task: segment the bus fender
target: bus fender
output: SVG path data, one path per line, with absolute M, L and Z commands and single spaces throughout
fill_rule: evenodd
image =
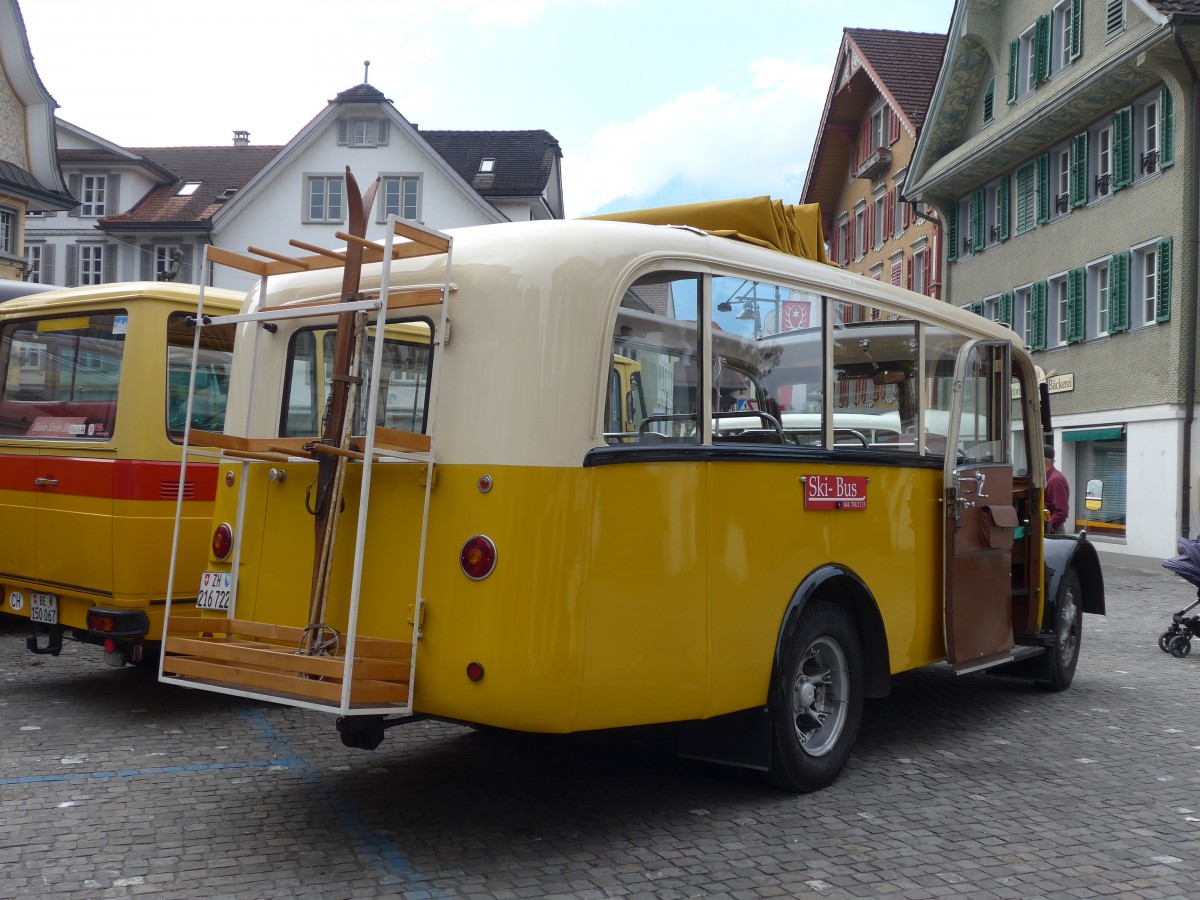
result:
M 813 571 L 802 581 L 793 594 L 783 616 L 775 647 L 771 692 L 778 688 L 776 673 L 780 671 L 792 624 L 810 600 L 817 597 L 837 603 L 849 612 L 857 627 L 864 658 L 866 681 L 863 695 L 868 698 L 879 698 L 887 696 L 891 690 L 890 657 L 885 627 L 875 599 L 861 578 L 847 567 L 837 564 L 826 564 Z
M 1106 611 L 1104 585 L 1098 554 L 1093 544 L 1082 533 L 1070 535 L 1046 535 L 1044 542 L 1044 559 L 1046 567 L 1046 604 L 1048 612 L 1057 599 L 1062 578 L 1069 569 L 1074 568 L 1078 573 L 1082 590 L 1082 612 L 1105 616 Z

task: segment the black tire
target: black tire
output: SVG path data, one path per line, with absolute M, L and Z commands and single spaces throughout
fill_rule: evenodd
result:
M 1158 640 L 1158 644 L 1161 650 L 1165 653 L 1170 653 L 1170 642 L 1174 635 L 1169 631 L 1163 633 Z
M 832 783 L 843 769 L 855 741 L 861 718 L 863 702 L 864 666 L 857 629 L 846 611 L 832 603 L 818 600 L 809 603 L 789 631 L 772 694 L 771 711 L 773 729 L 772 758 L 768 779 L 776 786 L 788 791 L 803 792 L 815 791 Z
M 1191 649 L 1189 636 L 1181 634 L 1172 639 L 1169 646 L 1169 651 L 1171 655 L 1177 658 L 1184 658 L 1189 654 Z
M 1056 636 L 1056 644 L 1048 649 L 1048 679 L 1036 681 L 1038 688 L 1052 692 L 1062 692 L 1071 685 L 1078 662 L 1082 632 L 1082 589 L 1077 571 L 1072 568 L 1067 571 L 1060 584 L 1054 610 L 1053 626 Z

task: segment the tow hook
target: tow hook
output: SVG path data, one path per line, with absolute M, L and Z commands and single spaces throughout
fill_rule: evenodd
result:
M 26 646 L 29 651 L 38 655 L 48 654 L 57 657 L 62 650 L 63 630 L 62 626 L 41 626 L 26 638 Z M 39 646 L 39 639 L 42 635 L 46 635 L 47 641 L 46 646 Z

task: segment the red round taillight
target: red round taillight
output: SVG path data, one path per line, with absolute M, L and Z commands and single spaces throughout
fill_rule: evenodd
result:
M 496 547 L 490 539 L 482 535 L 475 535 L 465 542 L 460 553 L 460 564 L 465 575 L 473 580 L 480 580 L 487 577 L 494 570 L 496 563 Z
M 471 682 L 480 682 L 484 676 L 484 670 L 482 664 L 473 661 L 468 664 L 466 670 L 466 675 Z
M 212 551 L 215 558 L 219 560 L 225 560 L 230 554 L 233 548 L 233 533 L 231 527 L 227 524 L 223 523 L 215 529 L 212 540 Z

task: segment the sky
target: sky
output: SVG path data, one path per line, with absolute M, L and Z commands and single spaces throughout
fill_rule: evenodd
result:
M 844 26 L 944 33 L 949 25 L 954 0 L 493 0 L 382 0 L 336 3 L 295 0 L 127 0 L 113 7 L 88 0 L 19 0 L 38 75 L 58 104 L 59 117 L 122 147 L 209 146 L 229 144 L 234 130 L 248 130 L 253 144 L 285 144 L 339 92 L 362 82 L 367 59 L 370 83 L 385 94 L 407 120 L 429 130 L 545 129 L 561 146 L 566 216 L 767 194 L 798 203 Z

